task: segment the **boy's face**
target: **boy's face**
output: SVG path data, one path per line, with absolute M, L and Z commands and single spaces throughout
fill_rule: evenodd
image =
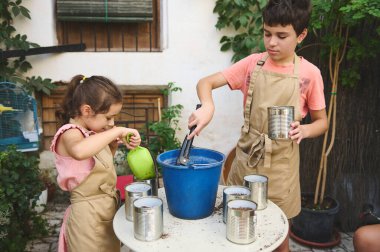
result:
M 295 49 L 298 43 L 302 41 L 306 35 L 307 31 L 306 28 L 298 37 L 292 25 L 288 25 L 284 26 L 281 25 L 271 26 L 264 24 L 264 44 L 270 58 L 275 62 L 280 65 L 287 65 L 293 62 Z

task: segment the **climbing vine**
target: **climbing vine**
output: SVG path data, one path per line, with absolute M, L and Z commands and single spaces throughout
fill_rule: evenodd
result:
M 27 19 L 31 19 L 30 12 L 27 8 L 22 5 L 22 0 L 18 0 L 14 1 L 10 0 L 2 0 L 0 3 L 0 51 L 1 58 L 0 63 L 0 81 L 8 81 L 22 84 L 30 93 L 35 92 L 42 92 L 46 94 L 50 94 L 50 91 L 56 86 L 52 84 L 51 79 L 45 78 L 38 76 L 25 77 L 25 73 L 32 68 L 32 65 L 27 61 L 25 56 L 14 58 L 7 58 L 4 53 L 11 50 L 22 50 L 26 51 L 29 49 L 39 47 L 39 45 L 28 40 L 27 35 L 17 33 L 16 29 L 13 25 L 16 17 L 23 17 Z

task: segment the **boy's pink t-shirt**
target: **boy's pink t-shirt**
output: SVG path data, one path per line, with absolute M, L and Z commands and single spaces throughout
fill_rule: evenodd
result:
M 326 108 L 325 102 L 323 80 L 319 69 L 314 65 L 300 56 L 299 76 L 300 84 L 300 109 L 303 119 L 310 110 L 320 110 Z M 223 71 L 221 72 L 232 90 L 241 90 L 244 95 L 244 105 L 245 102 L 249 85 L 251 74 L 258 61 L 263 57 L 265 53 L 261 53 L 257 54 L 253 54 L 239 61 Z M 292 74 L 294 69 L 294 65 L 284 66 L 278 66 L 268 57 L 263 67 L 263 70 L 285 74 Z

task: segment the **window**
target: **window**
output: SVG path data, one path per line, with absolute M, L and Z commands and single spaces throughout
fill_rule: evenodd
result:
M 86 51 L 105 52 L 103 51 L 122 52 L 149 52 L 160 51 L 160 0 L 125 0 L 121 1 L 113 0 L 78 0 L 74 1 L 70 0 L 57 0 L 56 10 L 57 18 L 57 36 L 59 45 L 63 45 L 84 43 L 86 47 Z
M 140 133 L 145 135 L 148 143 L 151 137 L 154 137 L 154 132 L 149 131 L 148 127 L 148 123 L 158 121 L 160 118 L 160 112 L 162 108 L 166 108 L 168 103 L 167 96 L 163 95 L 161 90 L 168 87 L 165 85 L 137 85 L 128 85 L 124 86 L 119 86 L 123 94 L 123 106 L 121 111 L 115 119 L 115 125 L 138 129 Z M 42 144 L 44 150 L 49 150 L 52 140 L 59 126 L 55 116 L 55 112 L 63 98 L 65 90 L 65 85 L 62 85 L 53 91 L 51 95 L 43 95 L 41 98 L 41 108 L 43 135 Z

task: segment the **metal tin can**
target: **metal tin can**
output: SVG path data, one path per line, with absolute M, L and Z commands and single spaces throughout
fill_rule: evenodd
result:
M 250 199 L 250 195 L 251 193 L 249 188 L 244 186 L 230 186 L 223 189 L 223 222 L 226 223 L 227 219 L 227 210 L 228 212 L 227 204 L 229 201 L 237 199 Z
M 134 212 L 133 210 L 134 220 L 133 224 L 134 228 L 134 235 L 136 239 L 143 241 L 153 241 L 158 239 L 162 236 L 163 230 L 163 203 L 161 199 L 152 195 L 147 197 L 142 197 L 137 199 L 133 202 Z
M 227 213 L 226 234 L 226 238 L 230 241 L 234 243 L 241 244 L 247 244 L 252 243 L 255 239 L 255 211 L 257 206 L 256 203 L 250 200 L 232 200 L 227 203 L 228 212 Z
M 245 186 L 250 188 L 251 192 L 251 197 L 250 199 L 257 204 L 257 210 L 261 210 L 266 208 L 267 206 L 267 202 L 268 182 L 268 177 L 267 177 L 263 175 L 255 174 L 251 174 L 253 175 L 248 175 L 244 176 L 244 184 Z
M 275 140 L 290 140 L 289 133 L 289 132 L 291 128 L 290 124 L 294 121 L 294 107 L 292 106 L 274 106 L 272 107 L 268 107 L 268 135 L 270 139 Z
M 144 182 L 150 185 L 151 185 L 152 189 L 152 194 L 150 195 L 157 196 L 158 196 L 158 188 L 159 186 L 158 177 L 155 177 L 150 179 L 140 180 L 135 177 L 134 176 L 134 181 L 139 182 Z
M 143 182 L 133 182 L 125 187 L 125 215 L 127 220 L 133 221 L 133 201 L 138 198 L 145 196 L 149 196 L 152 195 L 152 189 L 151 185 L 148 184 Z

